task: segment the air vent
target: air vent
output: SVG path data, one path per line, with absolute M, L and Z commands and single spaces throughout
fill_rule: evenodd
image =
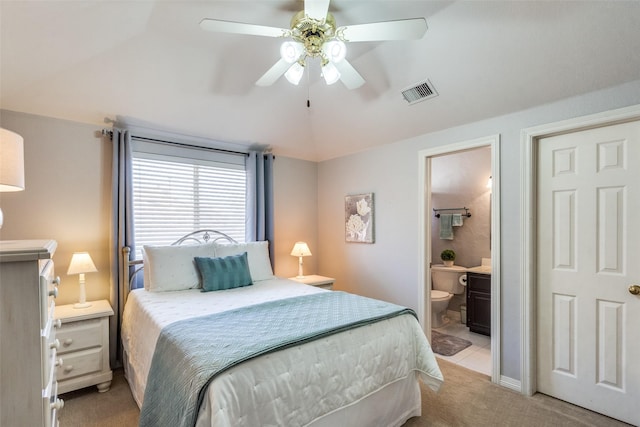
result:
M 403 90 L 402 94 L 404 98 L 410 105 L 438 96 L 438 94 L 433 86 L 429 80 L 424 81 L 416 84 Z

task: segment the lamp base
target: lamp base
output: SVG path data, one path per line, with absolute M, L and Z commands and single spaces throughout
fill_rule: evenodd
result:
M 83 302 L 85 303 L 75 303 L 73 306 L 74 309 L 78 309 L 87 308 L 91 306 L 92 304 L 88 302 Z

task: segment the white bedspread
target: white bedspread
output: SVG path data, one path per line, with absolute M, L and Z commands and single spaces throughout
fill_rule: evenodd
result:
M 303 425 L 318 424 L 330 414 L 363 400 L 379 390 L 396 385 L 417 374 L 435 391 L 439 388 L 442 378 L 434 356 L 415 318 L 409 315 L 404 315 L 250 360 L 221 374 L 213 381 L 201 409 L 198 425 L 209 426 Z M 122 338 L 128 364 L 127 377 L 136 401 L 141 407 L 148 373 L 155 345 L 162 328 L 175 321 L 287 297 L 329 291 L 283 279 L 256 282 L 253 286 L 221 291 L 204 293 L 197 290 L 166 292 L 149 292 L 142 289 L 131 292 L 125 307 L 122 328 Z M 379 425 L 392 425 L 399 421 L 378 419 Z M 250 413 L 244 412 L 238 403 L 255 409 Z M 373 365 L 386 366 L 381 370 L 373 369 Z M 272 414 L 273 419 L 265 419 L 266 414 Z

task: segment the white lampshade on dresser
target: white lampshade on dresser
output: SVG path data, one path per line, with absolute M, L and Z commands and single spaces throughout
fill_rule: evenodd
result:
M 24 161 L 23 138 L 19 135 L 6 129 L 0 128 L 0 192 L 12 192 L 21 191 L 25 189 L 24 170 Z M 0 208 L 0 228 L 2 228 L 3 222 L 3 214 Z
M 98 271 L 93 262 L 88 252 L 77 252 L 73 254 L 67 273 L 69 275 L 79 274 L 79 278 L 80 294 L 78 303 L 74 304 L 74 308 L 86 308 L 91 306 L 91 303 L 86 302 L 85 277 L 85 273 L 97 272 Z

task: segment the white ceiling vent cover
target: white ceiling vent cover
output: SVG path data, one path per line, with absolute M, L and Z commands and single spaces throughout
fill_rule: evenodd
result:
M 438 96 L 438 94 L 433 86 L 429 80 L 427 79 L 403 90 L 402 94 L 404 98 L 410 105 Z

